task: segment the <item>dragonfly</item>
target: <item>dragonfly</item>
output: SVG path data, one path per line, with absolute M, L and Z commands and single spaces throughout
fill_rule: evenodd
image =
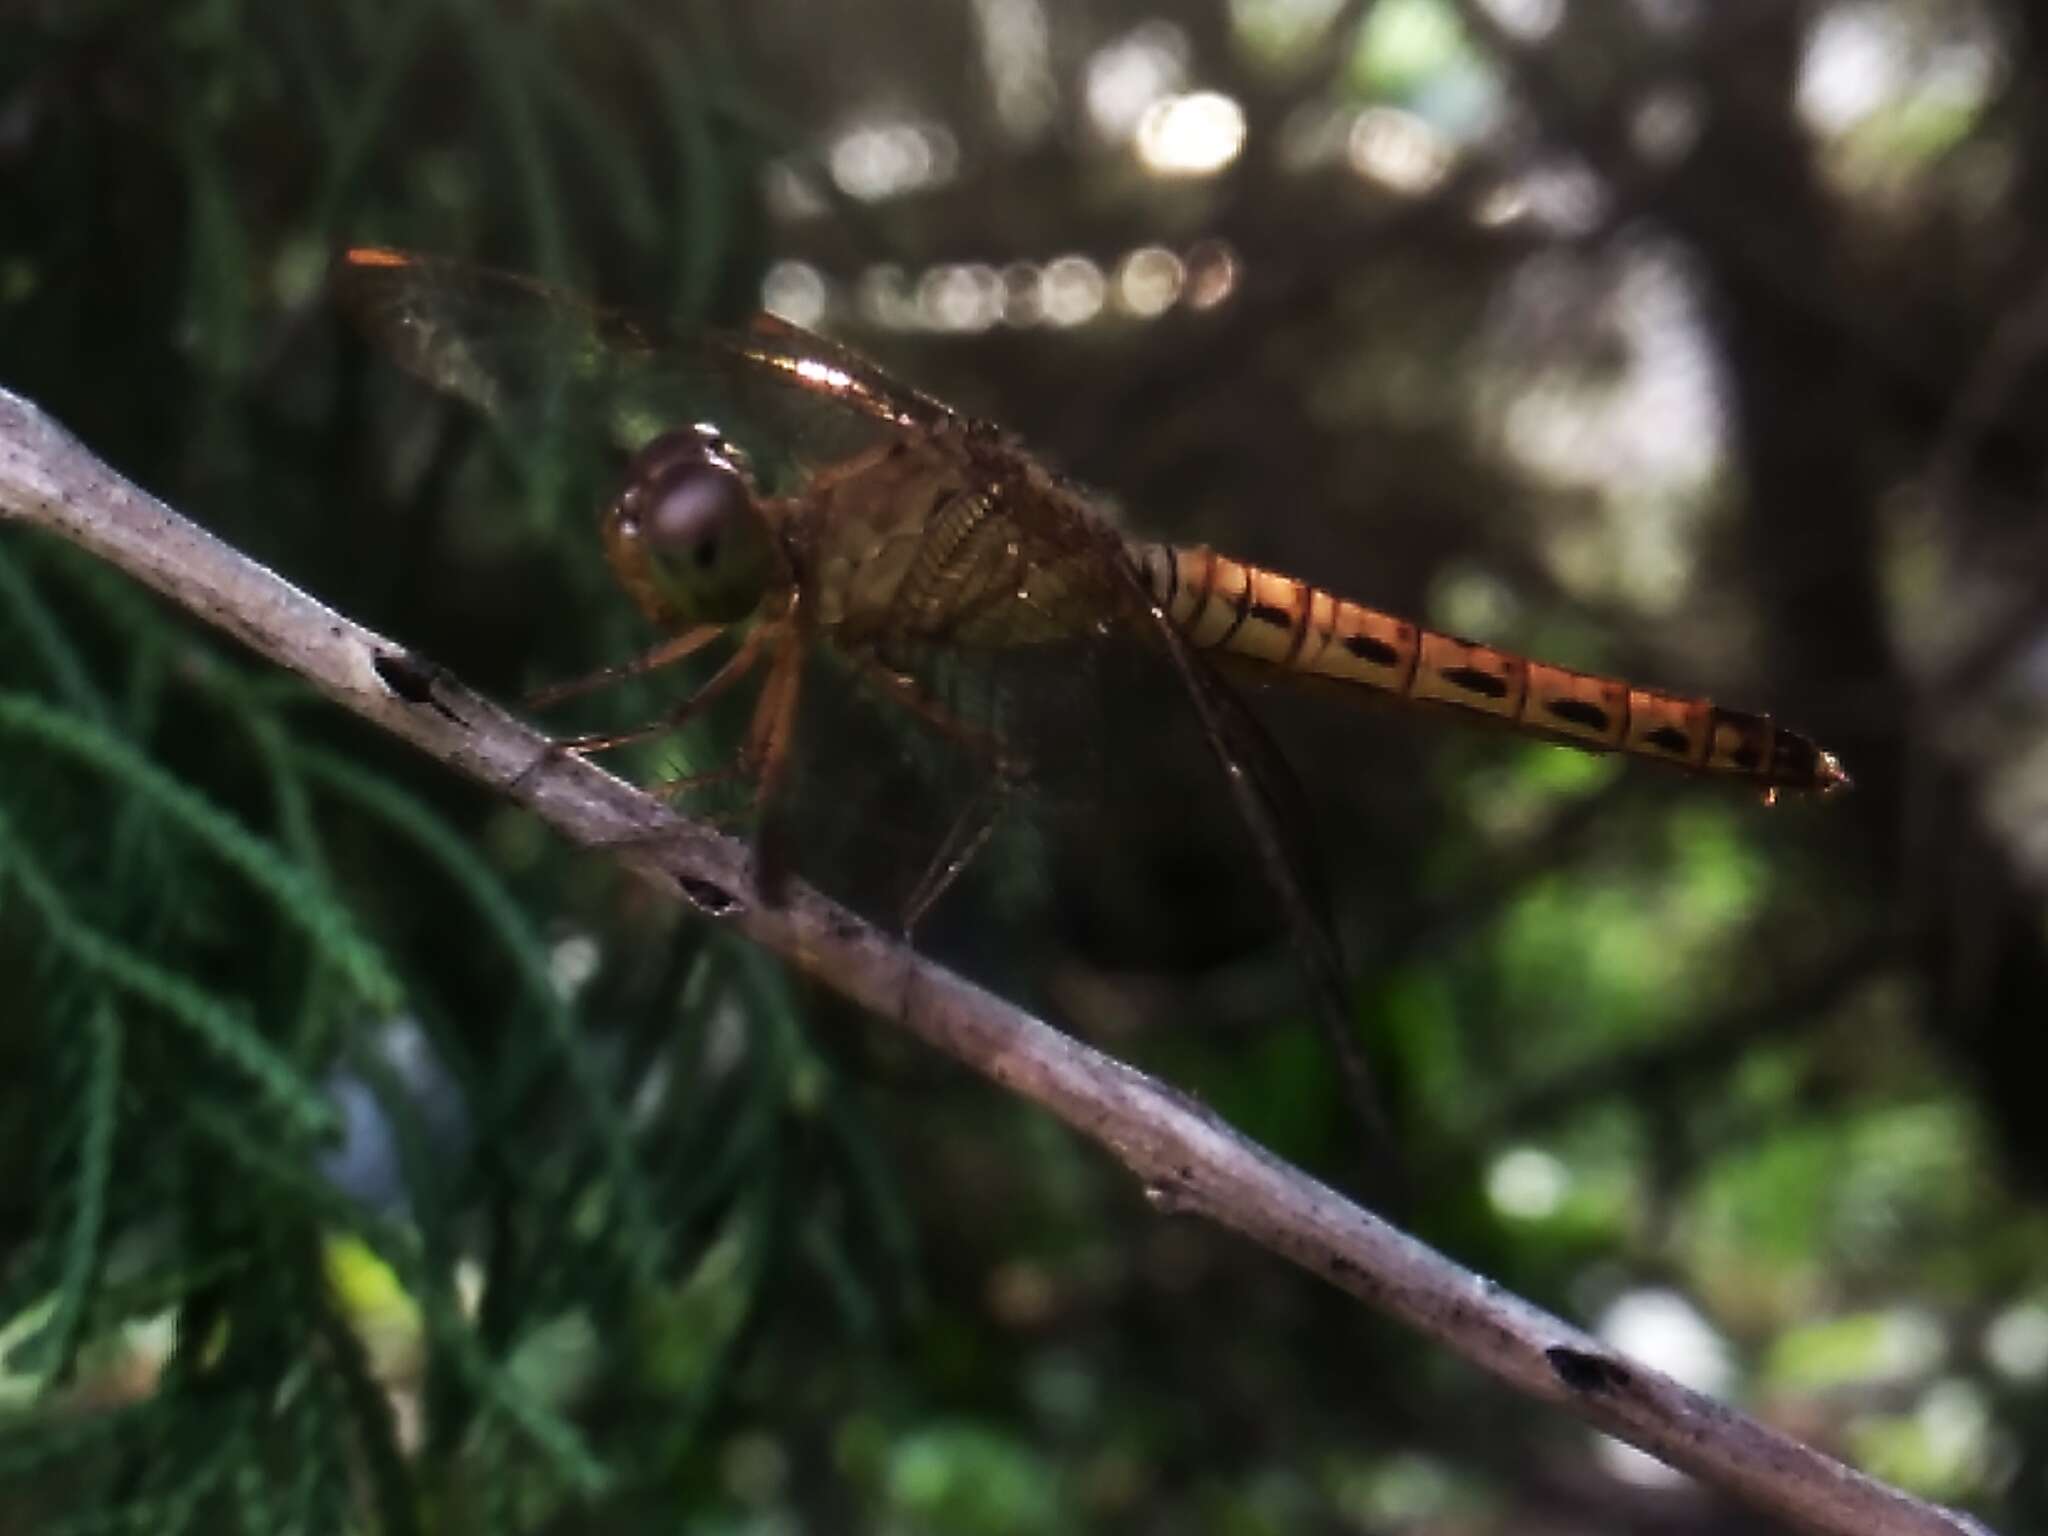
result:
M 800 798 L 861 817 L 864 789 L 848 759 L 800 784 L 793 746 L 833 713 L 822 693 L 852 688 L 950 767 L 914 876 L 898 877 L 899 919 L 907 932 L 978 858 L 1006 814 L 1084 750 L 1089 728 L 1071 706 L 1107 676 L 1141 676 L 1179 698 L 1293 924 L 1314 926 L 1319 898 L 1299 850 L 1305 841 L 1285 768 L 1231 682 L 1300 680 L 1458 714 L 1589 751 L 1618 753 L 1762 791 L 1830 793 L 1850 783 L 1835 756 L 1765 715 L 1565 667 L 1431 628 L 1202 545 L 1183 545 L 1127 534 L 1095 495 L 1046 466 L 1012 436 L 897 381 L 856 353 L 767 313 L 732 331 L 689 331 L 593 304 L 530 279 L 386 247 L 348 250 L 337 275 L 346 304 L 403 366 L 525 436 L 568 427 L 602 437 L 623 465 L 597 526 L 611 572 L 660 639 L 636 659 L 552 691 L 551 699 L 666 668 L 723 643 L 723 663 L 656 722 L 564 744 L 592 752 L 678 729 L 727 696 L 752 688 L 753 706 L 735 759 L 676 787 L 737 780 L 755 818 L 757 871 L 804 863 L 789 807 Z

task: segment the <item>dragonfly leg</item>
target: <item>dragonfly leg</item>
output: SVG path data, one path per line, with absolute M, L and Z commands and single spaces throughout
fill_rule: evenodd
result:
M 716 785 L 754 777 L 753 765 L 742 754 L 741 759 L 719 768 L 665 778 L 646 787 L 650 793 L 669 799 L 679 798 Z M 704 812 L 705 818 L 715 822 L 738 813 Z
M 864 675 L 879 688 L 955 743 L 987 760 L 1000 772 L 1007 771 L 1005 755 L 995 737 L 959 718 L 913 677 L 897 672 L 870 654 L 857 657 Z
M 1009 780 L 1003 775 L 991 781 L 996 788 L 985 786 L 962 811 L 904 904 L 901 925 L 904 936 L 909 939 L 926 915 L 978 855 L 993 834 L 1003 812 Z
M 693 654 L 724 632 L 726 625 L 698 625 L 667 638 L 641 655 L 624 664 L 603 668 L 580 677 L 548 685 L 528 694 L 525 700 L 526 707 L 540 711 L 632 677 L 643 675 L 677 663 Z
M 1019 772 L 994 736 L 962 720 L 912 677 L 893 671 L 871 655 L 861 659 L 868 677 L 941 733 L 990 765 L 990 777 L 960 813 L 903 905 L 902 930 L 907 938 L 971 863 L 994 834 L 1009 795 L 1018 782 Z
M 837 463 L 819 466 L 811 472 L 803 494 L 805 498 L 811 498 L 830 487 L 865 474 L 901 450 L 901 444 L 892 437 L 876 443 Z
M 779 783 L 787 764 L 798 693 L 801 656 L 794 645 L 786 645 L 777 653 L 758 699 L 743 751 L 743 760 L 755 770 L 764 794 Z
M 582 753 L 605 751 L 667 733 L 684 725 L 744 678 L 760 659 L 768 630 L 764 627 L 751 631 L 738 649 L 712 677 L 679 705 L 654 721 L 621 732 L 566 738 L 556 744 L 561 750 Z
M 804 657 L 790 626 L 777 626 L 782 641 L 757 701 L 741 756 L 741 764 L 754 772 L 756 783 L 755 883 L 764 900 L 778 905 L 788 866 L 782 819 L 776 814 L 781 790 L 789 766 Z

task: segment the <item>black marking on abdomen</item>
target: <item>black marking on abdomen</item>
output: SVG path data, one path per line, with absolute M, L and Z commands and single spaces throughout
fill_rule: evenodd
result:
M 1249 616 L 1259 622 L 1275 628 L 1292 628 L 1293 616 L 1285 609 L 1271 604 L 1255 603 L 1249 607 Z
M 1646 734 L 1643 739 L 1647 744 L 1676 755 L 1686 754 L 1692 745 L 1685 733 L 1674 727 L 1666 725 L 1657 727 Z
M 1499 699 L 1506 696 L 1509 686 L 1506 680 L 1497 675 L 1480 669 L 1462 666 L 1445 670 L 1440 674 L 1443 681 L 1455 687 L 1492 699 Z
M 1546 706 L 1550 714 L 1555 718 L 1596 731 L 1605 731 L 1610 723 L 1607 711 L 1601 707 L 1586 701 L 1574 699 L 1554 700 Z
M 1354 656 L 1369 663 L 1384 667 L 1393 667 L 1400 657 L 1397 649 L 1383 641 L 1367 635 L 1355 633 L 1344 637 L 1342 643 L 1345 649 Z
M 1245 587 L 1233 600 L 1235 615 L 1229 627 L 1210 644 L 1216 647 L 1226 646 L 1243 625 L 1253 608 L 1250 574 L 1248 573 Z

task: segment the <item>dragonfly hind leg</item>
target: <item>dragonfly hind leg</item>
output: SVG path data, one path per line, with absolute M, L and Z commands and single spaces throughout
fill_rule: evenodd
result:
M 756 777 L 753 766 L 742 753 L 739 759 L 721 767 L 662 779 L 646 786 L 648 792 L 666 800 L 674 801 L 716 786 L 742 780 L 753 781 Z M 751 799 L 749 804 L 737 807 L 691 807 L 691 816 L 718 826 L 738 821 L 752 811 Z
M 916 679 L 870 656 L 861 658 L 863 670 L 868 679 L 950 741 L 987 765 L 989 776 L 961 811 L 901 906 L 900 927 L 906 940 L 992 838 L 1020 777 L 996 737 L 961 719 Z
M 1010 789 L 1008 777 L 999 775 L 984 786 L 962 811 L 905 901 L 901 918 L 901 930 L 906 939 L 910 938 L 927 913 L 966 870 L 994 834 L 1007 804 Z

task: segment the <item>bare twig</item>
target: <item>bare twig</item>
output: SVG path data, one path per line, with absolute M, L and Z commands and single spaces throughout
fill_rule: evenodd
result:
M 1070 1038 L 920 956 L 794 881 L 780 907 L 756 901 L 745 847 L 678 817 L 662 803 L 551 744 L 429 663 L 331 611 L 119 477 L 32 405 L 0 389 L 0 519 L 43 527 L 101 556 L 309 681 L 347 708 L 541 815 L 576 844 L 609 849 L 624 865 L 989 1078 L 1043 1106 L 1117 1156 L 1161 1210 L 1204 1216 L 1293 1261 L 1435 1339 L 1499 1378 L 1753 1505 L 1814 1531 L 1849 1536 L 1986 1536 L 1980 1523 L 1906 1496 L 1641 1365 L 1452 1262 L 1264 1151 L 1179 1092 Z

